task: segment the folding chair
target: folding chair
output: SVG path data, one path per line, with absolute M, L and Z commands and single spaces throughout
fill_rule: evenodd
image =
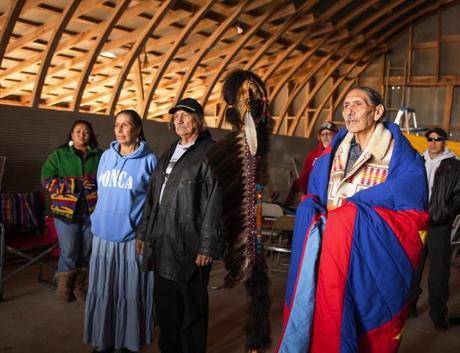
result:
M 267 257 L 269 257 L 271 261 L 267 261 L 270 269 L 274 271 L 287 271 L 289 265 L 289 261 L 291 250 L 291 246 L 292 234 L 294 229 L 295 217 L 290 215 L 283 215 L 274 222 L 272 226 L 272 233 L 269 238 L 269 241 L 264 245 Z M 283 238 L 287 235 L 287 239 Z
M 269 203 L 263 202 L 262 205 L 262 216 L 263 220 L 262 229 L 262 235 L 265 237 L 270 237 L 273 233 L 273 225 L 276 220 L 280 217 L 284 215 L 282 207 L 277 204 L 273 203 Z
M 39 265 L 38 281 L 53 284 L 55 284 L 50 281 L 45 280 L 43 275 L 45 267 L 51 268 L 42 261 L 42 259 L 56 250 L 58 246 L 57 236 L 52 218 L 46 218 L 46 229 L 44 234 L 23 237 L 20 239 L 6 239 L 4 224 L 0 224 L 0 303 L 3 299 L 4 283 L 13 276 L 30 266 L 34 264 Z M 29 261 L 20 266 L 3 278 L 3 272 L 5 261 L 5 255 L 8 253 L 15 255 Z M 31 250 L 37 250 L 40 252 L 34 256 L 28 255 L 26 252 Z

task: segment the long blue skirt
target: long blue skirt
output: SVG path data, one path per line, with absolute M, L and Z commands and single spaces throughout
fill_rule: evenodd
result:
M 89 285 L 86 303 L 86 309 L 84 333 L 84 342 L 90 344 L 100 350 L 111 348 L 117 349 L 126 348 L 132 351 L 139 351 L 142 345 L 151 343 L 153 331 L 153 289 L 154 285 L 153 278 L 153 272 L 140 272 L 141 258 L 135 253 L 135 240 L 124 242 L 111 242 L 94 235 L 89 270 Z

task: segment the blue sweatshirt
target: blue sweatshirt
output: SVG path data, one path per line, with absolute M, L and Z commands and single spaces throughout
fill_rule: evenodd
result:
M 91 215 L 92 231 L 94 235 L 111 241 L 122 242 L 131 240 L 135 238 L 135 230 L 140 221 L 149 183 L 157 158 L 146 143 L 142 141 L 137 149 L 131 154 L 123 156 L 118 152 L 120 144 L 116 141 L 112 141 L 109 149 L 102 154 L 99 164 L 97 173 L 98 199 L 95 211 Z

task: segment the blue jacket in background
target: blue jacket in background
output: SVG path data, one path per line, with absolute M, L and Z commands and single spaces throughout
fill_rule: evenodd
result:
M 141 219 L 143 207 L 147 193 L 150 177 L 157 161 L 156 156 L 145 142 L 141 141 L 140 146 L 131 154 L 123 156 L 119 153 L 119 145 L 118 141 L 113 141 L 108 149 L 102 154 L 97 172 L 98 200 L 95 211 L 91 214 L 92 230 L 94 235 L 110 241 L 124 242 L 135 238 L 135 230 Z

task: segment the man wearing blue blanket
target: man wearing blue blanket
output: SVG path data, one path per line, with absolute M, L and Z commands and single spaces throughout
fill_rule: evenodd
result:
M 297 211 L 292 254 L 287 287 L 282 337 L 277 352 L 344 353 L 360 352 L 379 353 L 390 353 L 398 351 L 401 332 L 408 314 L 408 299 L 413 277 L 419 262 L 427 227 L 427 184 L 423 161 L 394 123 L 384 123 L 385 109 L 381 95 L 370 87 L 355 87 L 346 95 L 343 105 L 343 116 L 346 128 L 339 131 L 330 145 L 317 160 L 310 178 L 307 194 Z

